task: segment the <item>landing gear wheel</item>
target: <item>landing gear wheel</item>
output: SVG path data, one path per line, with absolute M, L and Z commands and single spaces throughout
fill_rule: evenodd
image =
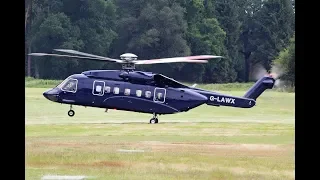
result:
M 76 114 L 75 113 L 73 110 L 69 110 L 68 113 L 69 116 L 72 117 Z
M 150 120 L 150 124 L 154 124 L 158 123 L 158 119 L 157 118 L 153 118 Z
M 150 124 L 154 124 L 158 123 L 158 119 L 157 114 L 153 113 L 153 117 L 150 121 Z

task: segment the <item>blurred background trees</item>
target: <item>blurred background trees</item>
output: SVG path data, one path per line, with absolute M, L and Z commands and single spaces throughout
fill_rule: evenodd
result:
M 223 55 L 226 59 L 214 59 L 205 64 L 194 64 L 180 63 L 137 66 L 137 69 L 161 73 L 182 81 L 204 83 L 246 82 L 253 80 L 250 75 L 257 64 L 262 65 L 265 69 L 270 70 L 274 64 L 280 65 L 285 71 L 282 77 L 294 84 L 295 69 L 294 64 L 295 59 L 294 44 L 295 21 L 294 0 L 237 0 L 233 1 L 225 0 L 25 0 L 25 71 L 25 75 L 38 78 L 57 79 L 62 79 L 73 73 L 80 73 L 85 70 L 94 69 L 115 69 L 119 68 L 117 64 L 86 61 L 74 59 L 59 60 L 51 57 L 31 57 L 26 55 L 31 52 L 44 52 L 51 53 L 54 48 L 67 48 L 109 57 L 116 58 L 127 51 L 138 55 L 139 59 L 156 58 L 204 54 Z

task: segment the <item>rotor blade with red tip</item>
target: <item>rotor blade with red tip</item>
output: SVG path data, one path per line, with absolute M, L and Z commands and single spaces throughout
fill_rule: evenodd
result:
M 133 62 L 136 64 L 150 64 L 167 63 L 182 62 L 199 63 L 207 63 L 208 61 L 203 59 L 221 58 L 223 58 L 224 57 L 220 56 L 204 55 L 201 55 L 197 56 L 192 56 L 182 57 L 164 58 L 160 59 L 142 60 L 137 60 Z
M 118 61 L 112 60 L 99 58 L 97 57 L 91 57 L 79 56 L 63 55 L 59 54 L 55 54 L 39 53 L 31 53 L 27 55 L 34 56 L 47 56 L 62 57 L 76 58 L 83 59 L 88 59 L 98 61 L 107 61 L 118 62 Z M 123 61 L 119 60 L 121 62 Z
M 138 64 L 153 64 L 168 63 L 182 62 L 197 63 L 206 63 L 209 61 L 205 60 L 190 60 L 184 59 L 186 60 L 150 60 L 136 61 L 133 63 Z

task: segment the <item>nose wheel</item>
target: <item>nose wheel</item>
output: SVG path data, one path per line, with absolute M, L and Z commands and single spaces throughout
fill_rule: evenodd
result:
M 156 115 L 154 112 L 153 117 L 154 118 L 150 119 L 150 124 L 154 124 L 158 123 L 158 118 L 157 113 Z
M 71 117 L 73 117 L 75 114 L 74 110 L 72 110 L 72 105 L 70 105 L 70 110 L 68 111 L 68 115 Z

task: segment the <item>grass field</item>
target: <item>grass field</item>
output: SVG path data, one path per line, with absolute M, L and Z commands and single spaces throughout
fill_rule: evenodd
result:
M 267 91 L 257 100 L 257 106 L 251 109 L 235 109 L 237 108 L 203 106 L 182 114 L 159 116 L 159 124 L 148 124 L 151 116 L 145 114 L 112 110 L 105 114 L 104 109 L 92 108 L 74 107 L 76 114 L 71 118 L 67 116 L 69 106 L 50 102 L 43 97 L 42 93 L 47 88 L 26 88 L 26 178 L 31 180 L 38 179 L 45 175 L 83 175 L 99 179 L 228 179 L 295 179 L 294 171 L 295 167 L 294 148 L 294 110 L 295 106 L 294 93 L 288 93 Z M 242 96 L 246 91 L 230 91 L 223 93 Z M 137 152 L 130 152 L 126 150 L 137 150 Z

